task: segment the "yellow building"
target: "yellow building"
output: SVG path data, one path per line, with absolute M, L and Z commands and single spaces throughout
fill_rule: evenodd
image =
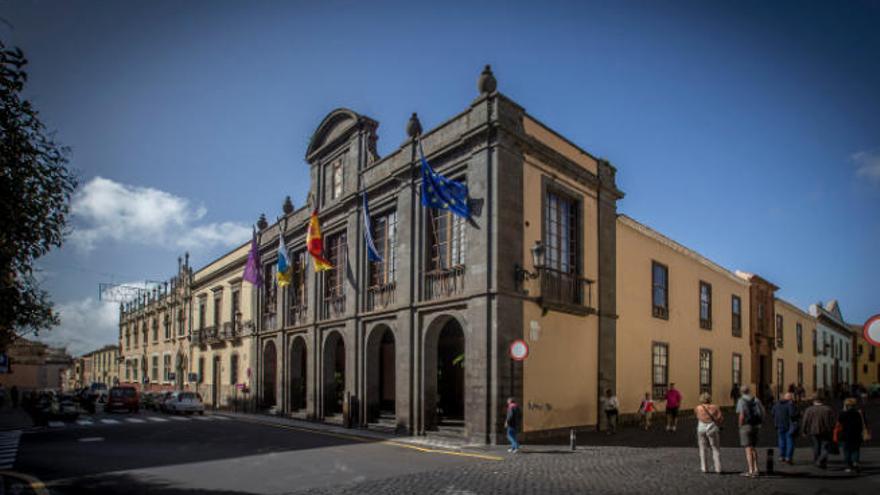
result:
M 817 370 L 816 366 L 817 342 L 817 323 L 815 318 L 792 304 L 780 298 L 775 298 L 775 338 L 773 355 L 774 363 L 772 382 L 772 388 L 777 395 L 787 392 L 792 384 L 802 385 L 807 392 L 815 392 L 817 388 Z
M 863 325 L 850 324 L 853 334 L 855 342 L 855 355 L 857 359 L 855 374 L 855 383 L 859 384 L 866 387 L 873 384 L 880 382 L 880 363 L 877 358 L 878 348 L 867 341 L 864 336 Z
M 637 412 L 645 393 L 651 393 L 655 400 L 663 398 L 672 382 L 683 396 L 682 409 L 694 408 L 701 392 L 709 392 L 718 405 L 732 405 L 730 394 L 734 384 L 751 383 L 748 317 L 749 311 L 749 283 L 728 270 L 627 216 L 620 215 L 617 224 L 617 306 L 619 318 L 617 328 L 617 394 L 623 414 Z
M 87 386 L 94 382 L 103 383 L 109 387 L 114 385 L 119 382 L 118 372 L 119 368 L 118 363 L 118 358 L 119 354 L 117 345 L 109 345 L 86 354 L 82 357 L 84 368 L 84 373 L 83 386 Z
M 191 354 L 189 372 L 196 374 L 197 382 L 190 385 L 202 395 L 206 405 L 217 407 L 234 407 L 236 400 L 248 404 L 252 397 L 252 377 L 255 366 L 252 359 L 255 354 L 254 329 L 254 290 L 251 284 L 241 280 L 250 245 L 246 243 L 214 261 L 194 273 L 192 291 L 192 305 L 193 309 Z
M 169 281 L 143 293 L 135 300 L 122 304 L 120 309 L 119 347 L 121 356 L 118 361 L 119 369 L 119 382 L 134 385 L 143 390 L 167 390 L 184 388 L 186 382 L 187 358 L 189 351 L 188 319 L 190 315 L 190 281 L 193 273 L 189 265 L 189 255 L 185 254 L 185 259 L 178 258 L 178 274 Z

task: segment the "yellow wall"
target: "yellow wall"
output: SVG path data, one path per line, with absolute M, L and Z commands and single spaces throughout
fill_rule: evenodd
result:
M 683 395 L 682 409 L 696 406 L 699 394 L 699 355 L 701 347 L 712 351 L 712 396 L 716 404 L 730 405 L 733 352 L 742 355 L 743 382 L 750 382 L 749 315 L 748 284 L 723 268 L 627 217 L 619 216 L 617 224 L 617 372 L 617 393 L 623 414 L 636 412 L 645 393 L 652 391 L 652 343 L 659 342 L 668 344 L 668 378 Z M 652 317 L 652 259 L 668 267 L 669 291 L 669 320 Z M 699 284 L 701 280 L 712 285 L 712 330 L 701 329 L 699 322 Z M 734 293 L 741 298 L 742 337 L 734 337 L 732 331 L 731 297 Z
M 561 154 L 594 174 L 597 174 L 597 163 L 595 159 L 572 143 L 567 140 L 530 116 L 523 117 L 523 126 L 526 134 L 537 139 Z
M 777 382 L 776 367 L 779 359 L 783 359 L 784 369 L 784 382 L 781 388 L 782 392 L 788 391 L 788 386 L 792 383 L 797 383 L 797 362 L 803 362 L 803 380 L 804 387 L 808 394 L 814 390 L 814 385 L 812 375 L 812 367 L 815 362 L 813 354 L 812 339 L 813 332 L 817 325 L 815 318 L 784 300 L 777 298 L 774 305 L 776 314 L 783 316 L 783 343 L 782 347 L 777 346 L 774 352 L 773 360 L 772 381 L 773 390 L 777 391 Z M 799 322 L 803 327 L 803 351 L 798 353 L 796 334 L 796 326 Z M 776 321 L 774 319 L 774 332 Z
M 526 301 L 523 306 L 524 338 L 530 346 L 529 358 L 524 362 L 524 431 L 530 431 L 596 424 L 598 318 L 594 315 L 580 316 L 551 310 L 542 316 L 542 309 L 534 302 Z M 524 220 L 523 259 L 530 268 L 531 258 L 530 248 L 542 237 L 542 177 L 552 177 L 553 173 L 533 157 L 527 155 L 524 170 Z M 593 192 L 580 185 L 562 178 L 555 178 L 565 188 L 582 195 L 584 244 L 583 263 L 583 276 L 593 280 L 597 278 L 596 200 Z M 539 280 L 525 282 L 524 287 L 532 297 L 540 294 Z M 597 288 L 594 284 L 592 306 L 597 306 Z
M 856 371 L 856 383 L 866 386 L 880 382 L 880 350 L 865 340 L 863 333 L 862 327 L 857 325 L 853 328 L 854 338 L 856 341 L 856 354 L 857 358 Z M 872 348 L 874 353 L 874 360 L 871 359 L 871 354 Z M 859 347 L 863 351 L 859 354 Z

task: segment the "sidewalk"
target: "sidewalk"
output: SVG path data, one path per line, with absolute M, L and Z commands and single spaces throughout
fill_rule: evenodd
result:
M 0 431 L 23 429 L 29 428 L 33 426 L 33 422 L 31 418 L 21 407 L 15 408 L 7 406 L 0 409 Z

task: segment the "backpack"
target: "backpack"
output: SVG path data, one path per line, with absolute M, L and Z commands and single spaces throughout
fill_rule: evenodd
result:
M 756 399 L 754 398 L 750 400 L 744 400 L 743 414 L 744 416 L 744 424 L 755 426 L 757 426 L 761 424 L 763 420 L 761 409 Z

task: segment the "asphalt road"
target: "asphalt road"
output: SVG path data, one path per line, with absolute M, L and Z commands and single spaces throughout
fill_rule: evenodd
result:
M 286 493 L 312 488 L 363 482 L 467 464 L 475 459 L 439 453 L 422 452 L 398 446 L 228 419 L 187 417 L 183 420 L 153 414 L 127 415 L 106 416 L 117 422 L 108 425 L 98 418 L 87 426 L 69 423 L 59 427 L 27 432 L 22 435 L 14 470 L 40 479 L 52 493 L 64 494 L 101 493 L 160 493 L 181 494 Z

